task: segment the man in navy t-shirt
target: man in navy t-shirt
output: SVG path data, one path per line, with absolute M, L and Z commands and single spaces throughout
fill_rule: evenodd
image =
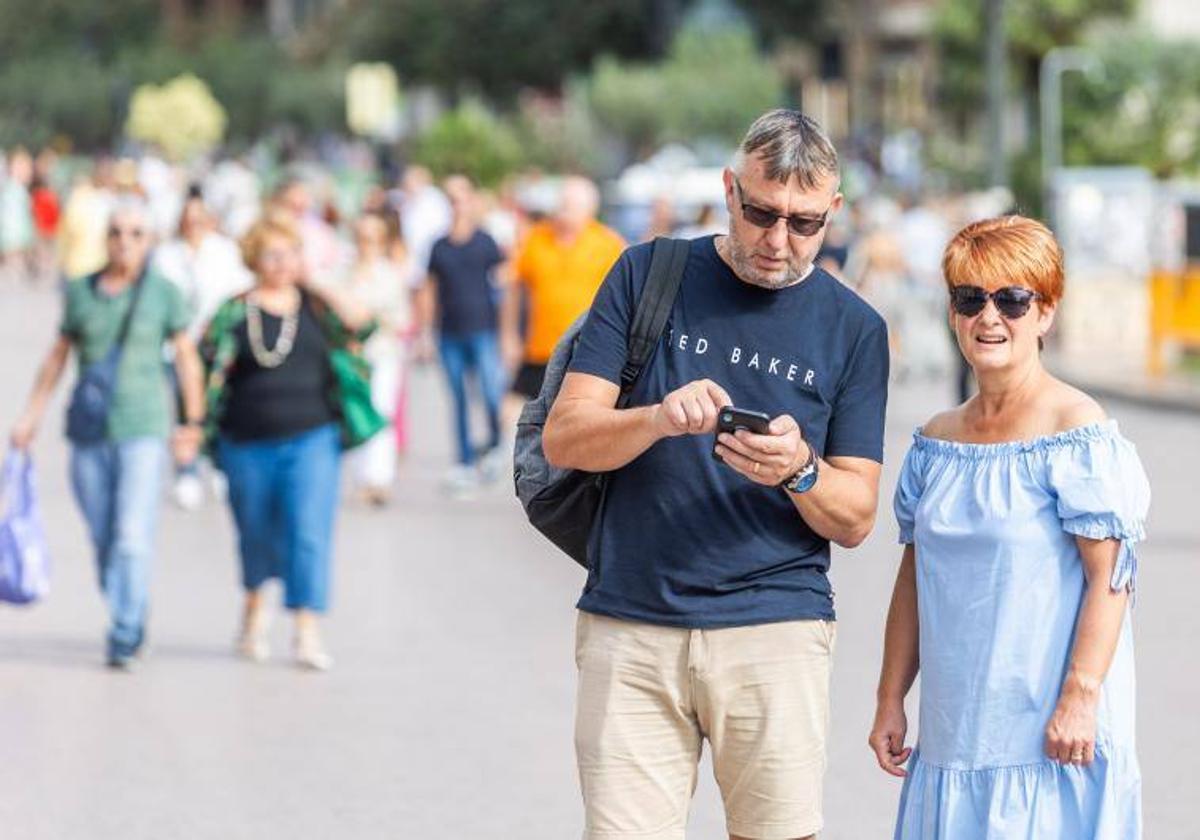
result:
M 632 247 L 618 260 L 597 295 L 542 438 L 547 459 L 558 466 L 610 473 L 605 500 L 590 543 L 591 570 L 579 606 L 577 657 L 580 679 L 576 742 L 589 838 L 683 838 L 702 738 L 709 739 L 732 838 L 804 838 L 819 831 L 835 610 L 829 581 L 830 543 L 856 547 L 873 527 L 877 502 L 888 372 L 887 328 L 871 306 L 814 264 L 829 217 L 841 207 L 836 151 L 816 124 L 796 111 L 777 110 L 755 121 L 724 177 L 730 235 L 692 239 L 682 283 L 663 337 L 633 391 L 630 409 L 615 408 L 632 318 L 646 280 L 652 246 Z M 726 405 L 762 412 L 772 418 L 767 434 L 715 435 L 718 413 Z
M 478 226 L 478 198 L 473 184 L 466 176 L 454 175 L 445 180 L 444 190 L 452 208 L 451 231 L 433 244 L 429 259 L 428 280 L 421 298 L 422 321 L 431 322 L 436 309 L 439 353 L 451 392 L 458 460 L 447 476 L 446 487 L 457 496 L 468 496 L 481 480 L 476 468 L 482 466 L 486 478 L 498 475 L 500 448 L 500 413 L 505 381 L 498 340 L 498 298 L 501 292 L 494 275 L 505 259 L 496 242 Z M 471 437 L 467 381 L 469 376 L 477 377 L 488 421 L 488 440 L 480 454 Z

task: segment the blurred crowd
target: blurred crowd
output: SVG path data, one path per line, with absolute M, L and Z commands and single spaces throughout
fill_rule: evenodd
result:
M 388 462 L 403 450 L 408 436 L 405 372 L 410 364 L 442 359 L 456 406 L 454 421 L 459 463 L 446 474 L 447 489 L 469 496 L 478 462 L 486 478 L 494 478 L 499 466 L 466 444 L 468 377 L 476 374 L 489 420 L 489 452 L 498 440 L 503 393 L 534 396 L 555 340 L 587 306 L 607 267 L 622 245 L 659 236 L 698 237 L 724 231 L 727 209 L 717 202 L 679 202 L 667 191 L 637 209 L 606 208 L 601 188 L 585 179 L 532 172 L 508 179 L 497 190 L 482 190 L 461 175 L 438 184 L 422 166 L 409 166 L 397 177 L 387 179 L 373 161 L 352 161 L 359 177 L 339 178 L 333 167 L 306 161 L 289 167 L 265 167 L 251 156 L 227 158 L 184 169 L 151 152 L 132 157 L 62 158 L 50 148 L 34 153 L 18 148 L 0 153 L 0 283 L 47 284 L 96 272 L 105 264 L 108 214 L 123 196 L 144 200 L 154 241 L 153 266 L 182 290 L 194 315 L 190 330 L 196 341 L 220 302 L 253 286 L 253 269 L 245 265 L 236 243 L 264 213 L 282 212 L 294 220 L 302 234 L 305 271 L 313 282 L 349 285 L 382 317 L 386 330 L 368 347 L 381 407 L 393 421 L 393 449 L 379 448 L 367 461 Z M 946 194 L 860 190 L 831 223 L 820 265 L 865 296 L 889 322 L 895 378 L 958 376 L 960 396 L 968 385 L 947 333 L 942 309 L 940 255 L 951 233 L 971 221 L 1011 209 L 1008 193 Z M 429 272 L 436 243 L 455 228 L 460 245 L 480 234 L 498 255 L 475 285 Z M 391 469 L 362 467 L 359 473 L 373 477 L 365 494 L 382 504 Z M 464 332 L 493 334 L 496 346 L 444 341 Z M 200 491 L 187 480 L 177 490 L 177 500 L 191 507 Z M 612 229 L 596 221 L 610 209 L 617 220 Z M 591 255 L 592 265 L 573 264 L 572 253 Z M 442 259 L 443 273 L 456 271 Z
M 11 440 L 17 450 L 27 450 L 72 351 L 82 372 L 124 348 L 107 435 L 96 441 L 72 439 L 72 484 L 91 533 L 112 619 L 109 663 L 125 668 L 141 651 L 154 504 L 124 510 L 125 500 L 158 498 L 161 467 L 169 449 L 175 463 L 171 496 L 180 508 L 195 509 L 209 497 L 228 502 L 238 533 L 246 602 L 237 650 L 254 661 L 266 658 L 262 582 L 282 578 L 286 606 L 297 615 L 297 661 L 308 668 L 329 667 L 314 621 L 326 608 L 331 544 L 343 451 L 352 495 L 370 506 L 388 506 L 415 416 L 430 423 L 430 412 L 410 410 L 409 373 L 414 365 L 439 365 L 449 398 L 446 422 L 455 451 L 441 485 L 447 496 L 466 500 L 507 473 L 509 435 L 523 401 L 538 395 L 556 341 L 584 311 L 626 244 L 662 236 L 691 238 L 721 233 L 729 226 L 718 170 L 691 173 L 710 192 L 704 201 L 663 192 L 635 207 L 603 199 L 618 193 L 581 176 L 527 172 L 486 190 L 461 173 L 439 181 L 423 166 L 408 165 L 393 176 L 362 154 L 350 168 L 305 161 L 267 168 L 250 155 L 184 168 L 157 156 L 64 158 L 50 150 L 11 149 L 0 162 L 0 289 L 22 283 L 64 288 L 64 318 Z M 872 303 L 889 324 L 893 378 L 946 377 L 957 368 L 960 399 L 968 394 L 968 376 L 952 343 L 943 301 L 940 257 L 951 233 L 970 221 L 1008 210 L 1008 194 L 923 195 L 859 189 L 832 223 L 817 262 Z M 172 383 L 178 431 L 169 434 L 163 396 L 157 379 Z

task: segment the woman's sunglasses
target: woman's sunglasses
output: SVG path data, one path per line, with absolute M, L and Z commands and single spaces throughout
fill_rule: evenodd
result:
M 785 219 L 790 232 L 798 236 L 809 237 L 814 235 L 822 229 L 826 223 L 829 210 L 828 209 L 818 217 L 810 217 L 795 215 L 782 215 L 746 202 L 744 192 L 738 180 L 734 177 L 734 182 L 738 195 L 743 217 L 751 224 L 762 229 L 771 229 L 780 218 Z
M 991 292 L 981 287 L 969 285 L 957 285 L 950 289 L 951 304 L 956 313 L 965 317 L 974 317 L 984 310 L 989 299 L 995 303 L 997 309 L 1003 317 L 1013 320 L 1022 318 L 1028 311 L 1033 302 L 1040 297 L 1037 293 L 1025 287 L 1017 286 L 1004 287 Z

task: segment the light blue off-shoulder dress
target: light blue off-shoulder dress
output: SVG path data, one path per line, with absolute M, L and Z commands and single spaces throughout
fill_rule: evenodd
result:
M 1141 837 L 1140 778 L 1134 739 L 1134 661 L 1129 609 L 1099 703 L 1095 762 L 1087 766 L 1062 765 L 1045 756 L 1044 731 L 1055 708 L 1068 662 L 1086 579 L 1074 535 L 1122 541 L 1110 586 L 1132 590 L 1136 573 L 1135 545 L 1143 539 L 1150 492 L 1148 482 L 1133 445 L 1120 435 L 1116 421 L 1107 421 L 1028 441 L 993 444 L 965 444 L 926 437 L 918 430 L 903 467 L 894 502 L 902 544 L 914 543 L 920 631 L 920 710 L 917 742 L 903 787 L 895 835 L 896 840 L 1027 840 L 1128 840 Z

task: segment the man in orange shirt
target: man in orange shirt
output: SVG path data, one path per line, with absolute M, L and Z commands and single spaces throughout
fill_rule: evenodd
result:
M 550 219 L 536 224 L 531 228 L 516 255 L 513 271 L 517 287 L 523 289 L 528 301 L 528 322 L 523 352 L 519 340 L 519 295 L 511 294 L 505 297 L 501 320 L 502 338 L 506 359 L 513 362 L 518 355 L 522 362 L 512 385 L 513 392 L 528 398 L 536 397 L 540 390 L 546 367 L 557 341 L 578 316 L 587 310 L 607 273 L 625 248 L 625 242 L 617 233 L 596 220 L 600 194 L 595 185 L 584 177 L 572 176 L 563 180 L 558 209 Z

